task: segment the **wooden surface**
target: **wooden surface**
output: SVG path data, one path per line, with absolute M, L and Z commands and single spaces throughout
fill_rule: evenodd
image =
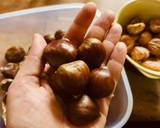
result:
M 125 64 L 125 65 L 131 86 L 133 94 L 134 102 L 133 112 L 130 119 L 132 121 L 160 121 L 160 81 L 158 80 L 153 80 L 146 78 L 135 69 L 128 63 Z M 28 8 L 53 4 L 61 3 L 65 3 L 72 2 L 71 0 L 1 0 L 0 7 L 0 13 L 5 12 L 16 10 L 18 10 Z M 129 0 L 92 0 L 97 3 L 97 5 L 100 10 L 111 9 L 115 11 L 119 10 L 119 9 L 124 3 L 128 1 Z M 8 34 L 12 34 L 12 38 L 6 40 L 13 42 L 12 41 L 14 42 L 14 38 L 16 33 L 12 32 Z M 2 40 L 0 42 L 6 41 L 4 33 L 0 33 L 0 36 Z M 86 2 L 89 0 L 74 0 L 74 2 Z M 2 47 L 0 47 L 0 53 L 6 50 Z M 21 38 L 19 39 L 25 38 L 25 34 L 21 34 Z M 31 40 L 32 39 L 28 40 L 31 41 Z M 30 30 L 25 30 L 28 31 Z

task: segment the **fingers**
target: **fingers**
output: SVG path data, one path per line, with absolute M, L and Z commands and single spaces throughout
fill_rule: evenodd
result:
M 77 46 L 81 45 L 80 44 L 83 40 L 87 30 L 91 23 L 95 15 L 96 11 L 96 7 L 94 3 L 89 3 L 85 5 L 80 11 L 76 17 L 72 24 L 67 32 L 65 37 L 71 40 L 71 42 L 72 42 Z
M 86 38 L 93 37 L 98 39 L 102 41 L 103 41 L 104 37 L 105 37 L 106 33 L 109 29 L 114 19 L 114 13 L 111 11 L 105 11 L 107 12 L 103 12 L 100 17 L 91 28 L 89 32 L 86 37 Z
M 118 42 L 114 48 L 114 49 L 107 64 L 107 65 L 111 72 L 112 76 L 114 76 L 114 78 L 117 82 L 119 79 L 119 78 L 123 65 L 125 61 L 125 58 L 127 53 L 127 49 L 125 44 L 121 42 Z
M 105 61 L 106 63 L 109 58 L 114 48 L 114 47 L 119 40 L 121 36 L 122 30 L 121 26 L 118 24 L 116 23 L 112 25 L 104 41 L 103 42 L 104 46 L 106 50 L 106 59 Z
M 31 46 L 30 50 L 28 54 L 25 58 L 24 62 L 22 64 L 16 77 L 29 76 L 39 76 L 43 67 L 42 61 L 41 57 L 42 58 L 43 51 L 46 45 L 46 43 L 42 36 L 38 34 L 35 34 L 33 38 L 33 42 Z

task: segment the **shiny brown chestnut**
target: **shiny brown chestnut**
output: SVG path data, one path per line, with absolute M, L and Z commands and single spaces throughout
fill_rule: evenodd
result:
M 78 50 L 78 59 L 82 60 L 92 69 L 100 67 L 100 66 L 104 60 L 106 55 L 106 52 L 102 42 L 99 40 L 95 38 L 87 38 L 87 40 L 86 38 L 80 46 Z
M 4 79 L 0 82 L 0 86 L 1 90 L 5 91 L 6 92 L 7 92 L 10 85 L 13 81 L 13 79 Z
M 67 109 L 68 109 L 67 113 L 67 117 L 69 121 L 73 124 L 78 126 L 79 125 L 85 125 L 90 123 L 97 119 L 100 115 L 99 108 L 95 101 L 90 98 L 89 96 L 85 95 L 84 94 L 81 98 L 70 103 Z
M 129 34 L 134 35 L 140 34 L 145 28 L 147 26 L 142 22 L 138 22 L 140 23 L 128 24 L 127 26 L 127 30 Z
M 65 34 L 66 33 L 62 30 L 57 30 L 55 33 L 55 39 L 58 40 L 63 38 Z
M 82 94 L 83 94 L 86 87 L 86 85 L 88 82 L 90 72 L 89 68 L 86 63 L 80 60 L 79 60 L 77 61 L 76 61 L 61 65 L 55 72 L 55 73 L 50 76 L 50 78 L 49 82 L 52 88 L 55 93 L 62 97 L 78 96 Z
M 14 78 L 16 75 L 19 69 L 19 64 L 15 63 L 7 63 L 7 64 L 1 67 L 0 66 L 0 71 L 3 75 L 5 78 Z
M 5 56 L 6 60 L 9 62 L 15 62 L 15 63 L 19 62 L 23 60 L 25 55 L 26 54 L 24 49 L 22 47 L 18 47 L 14 46 L 12 47 L 11 47 L 6 51 Z
M 53 67 L 57 67 L 61 65 L 62 64 L 70 62 L 75 60 L 75 59 L 77 55 L 77 49 L 72 45 L 68 39 L 63 38 L 63 39 L 58 40 L 54 40 L 45 47 L 43 54 L 43 56 L 46 62 L 47 62 Z
M 101 67 L 102 68 L 92 70 L 91 75 L 90 73 L 90 78 L 88 86 L 88 92 L 89 96 L 91 96 L 93 98 L 101 98 L 111 95 L 114 89 L 115 85 L 115 81 L 111 75 L 111 74 L 107 66 L 105 66 Z
M 54 35 L 49 34 L 45 34 L 47 35 L 44 35 L 44 38 L 47 43 L 47 44 L 51 42 L 53 39 L 54 41 Z

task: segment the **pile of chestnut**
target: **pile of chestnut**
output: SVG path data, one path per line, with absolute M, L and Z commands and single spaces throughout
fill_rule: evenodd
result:
M 3 92 L 4 92 L 4 96 L 5 98 L 6 96 L 7 95 L 7 91 L 14 78 L 15 77 L 17 72 L 18 72 L 20 63 L 23 61 L 24 57 L 26 54 L 25 50 L 22 47 L 18 46 L 13 46 L 8 49 L 7 50 L 5 54 L 5 59 L 7 63 L 4 63 L 6 64 L 0 67 L 0 71 L 3 76 L 3 78 L 0 83 L 0 91 Z M 4 97 L 4 100 L 5 102 L 5 99 Z
M 132 18 L 123 30 L 123 34 L 121 38 L 121 41 L 125 42 L 125 45 L 126 43 L 128 49 L 128 53 L 131 57 L 133 59 L 140 64 L 145 67 L 152 70 L 159 71 L 160 71 L 160 19 L 158 18 L 151 18 L 148 22 L 144 21 L 138 17 Z
M 50 66 L 47 73 L 48 75 L 48 81 L 56 96 L 59 100 L 63 107 L 64 112 L 67 118 L 72 124 L 77 125 L 84 125 L 89 123 L 95 120 L 100 116 L 100 112 L 99 107 L 96 100 L 99 99 L 110 96 L 113 92 L 115 85 L 115 81 L 111 75 L 111 74 L 107 66 L 102 66 L 106 56 L 106 52 L 104 47 L 101 41 L 95 38 L 89 38 L 85 39 L 81 42 L 80 46 L 76 46 L 72 41 L 64 37 L 64 31 L 58 30 L 55 34 L 55 36 L 49 35 L 43 36 L 48 43 L 43 53 L 43 58 Z

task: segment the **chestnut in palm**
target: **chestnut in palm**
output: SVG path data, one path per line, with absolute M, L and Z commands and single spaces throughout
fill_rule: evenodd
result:
M 89 96 L 85 95 L 84 94 L 81 98 L 74 101 L 69 104 L 67 114 L 68 119 L 72 124 L 77 125 L 85 125 L 89 123 L 90 123 L 95 120 L 100 116 L 99 109 L 99 108 L 95 101 L 92 100 Z
M 87 63 L 88 66 L 92 69 L 97 68 L 101 65 L 105 58 L 106 54 L 106 52 L 102 42 L 99 40 L 95 38 L 87 38 L 87 40 L 86 38 L 80 46 L 78 50 L 78 57 L 81 61 L 82 60 Z
M 67 63 L 73 61 L 74 61 L 75 57 L 76 59 L 77 53 L 77 49 L 71 44 L 69 40 L 65 39 L 60 39 L 62 40 L 54 40 L 45 47 L 43 55 L 45 60 L 53 67 L 58 67 L 62 64 Z
M 90 81 L 88 85 L 88 92 L 89 96 L 91 96 L 93 98 L 102 98 L 110 95 L 110 93 L 111 95 L 113 91 L 115 86 L 115 82 L 112 76 L 111 75 L 110 71 L 109 71 L 108 67 L 104 66 L 98 69 L 94 69 L 91 73 L 90 76 Z
M 89 76 L 90 72 L 89 68 L 86 63 L 80 60 L 79 60 L 77 61 L 76 61 L 61 65 L 50 77 L 50 82 L 49 82 L 54 92 L 60 96 L 63 97 L 79 96 L 79 95 L 83 94 L 87 83 L 88 83 Z

